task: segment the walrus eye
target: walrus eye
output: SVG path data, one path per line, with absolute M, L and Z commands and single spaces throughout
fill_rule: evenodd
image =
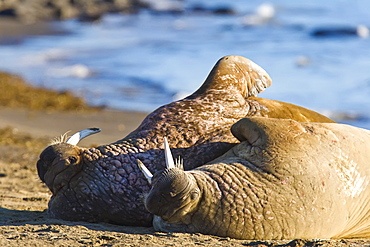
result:
M 75 164 L 77 162 L 77 158 L 74 156 L 70 156 L 70 158 L 69 156 L 67 160 L 69 164 Z
M 195 200 L 199 195 L 199 192 L 196 190 L 195 190 L 191 192 L 190 195 L 191 200 Z

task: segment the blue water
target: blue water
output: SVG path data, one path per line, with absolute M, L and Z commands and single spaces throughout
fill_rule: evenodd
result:
M 265 1 L 222 0 L 187 1 L 182 5 L 186 12 L 179 14 L 157 13 L 146 9 L 135 15 L 107 15 L 99 23 L 83 23 L 73 20 L 55 23 L 71 33 L 66 35 L 29 37 L 23 43 L 0 46 L 0 69 L 21 74 L 33 84 L 60 90 L 71 90 L 77 95 L 84 97 L 92 105 L 106 105 L 113 108 L 149 112 L 162 105 L 191 93 L 200 86 L 217 60 L 223 56 L 231 54 L 245 56 L 257 63 L 269 73 L 273 80 L 273 85 L 259 96 L 289 102 L 313 109 L 329 115 L 340 114 L 355 117 L 354 121 L 339 120 L 370 129 L 370 39 L 352 35 L 344 36 L 314 37 L 310 34 L 318 28 L 355 28 L 360 25 L 370 27 L 370 0 L 343 0 L 309 1 L 277 0 L 270 3 L 276 13 L 268 23 L 250 26 L 245 24 Z M 227 6 L 235 11 L 235 15 L 217 15 L 206 12 L 196 12 L 189 10 L 195 5 L 201 5 L 207 10 L 223 6 Z

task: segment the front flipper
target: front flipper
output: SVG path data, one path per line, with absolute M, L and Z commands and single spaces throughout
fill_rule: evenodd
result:
M 237 122 L 231 127 L 231 131 L 234 136 L 241 142 L 246 141 L 254 146 L 258 146 L 262 148 L 270 142 L 284 141 L 288 141 L 296 136 L 306 132 L 305 128 L 298 122 L 294 120 L 288 119 L 265 118 L 263 117 L 253 117 L 251 118 L 246 118 L 242 119 Z
M 211 162 L 212 163 L 222 162 L 227 163 L 238 163 L 249 164 L 248 166 L 254 169 L 271 173 L 277 169 L 276 164 L 274 160 L 284 157 L 289 157 L 288 153 L 293 153 L 299 156 L 299 153 L 306 154 L 300 150 L 301 137 L 306 136 L 307 130 L 301 123 L 290 119 L 279 119 L 259 117 L 253 117 L 251 118 L 245 118 L 240 120 L 232 126 L 231 130 L 233 134 L 241 143 L 232 148 L 228 152 Z
M 154 215 L 153 222 L 153 226 L 156 231 L 168 232 L 187 233 L 196 233 L 200 231 L 196 229 L 195 229 L 192 223 L 188 225 L 186 224 L 180 224 L 168 223 L 161 218 L 161 217 Z

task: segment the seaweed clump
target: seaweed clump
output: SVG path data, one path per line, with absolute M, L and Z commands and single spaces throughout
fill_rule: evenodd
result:
M 32 86 L 26 83 L 21 77 L 3 72 L 0 72 L 0 93 L 0 106 L 6 107 L 23 108 L 31 110 L 56 111 L 98 111 L 102 107 L 93 107 L 88 105 L 83 99 L 76 96 L 69 92 L 57 92 L 42 88 Z

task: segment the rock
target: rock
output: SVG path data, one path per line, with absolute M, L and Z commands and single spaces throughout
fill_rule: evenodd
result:
M 370 32 L 368 27 L 364 25 L 359 25 L 355 27 L 320 27 L 315 29 L 311 32 L 311 36 L 319 38 L 328 37 L 326 38 L 332 37 L 330 38 L 347 37 L 356 37 L 366 38 L 368 37 Z
M 117 12 L 127 13 L 132 12 L 138 7 L 137 0 L 91 0 L 93 1 L 75 0 L 71 1 L 67 0 L 26 0 L 22 1 L 18 0 L 9 0 L 4 2 L 0 3 L 0 15 L 15 17 L 23 22 L 30 23 L 42 20 L 60 20 L 74 18 L 78 18 L 84 21 L 96 21 L 106 13 Z

